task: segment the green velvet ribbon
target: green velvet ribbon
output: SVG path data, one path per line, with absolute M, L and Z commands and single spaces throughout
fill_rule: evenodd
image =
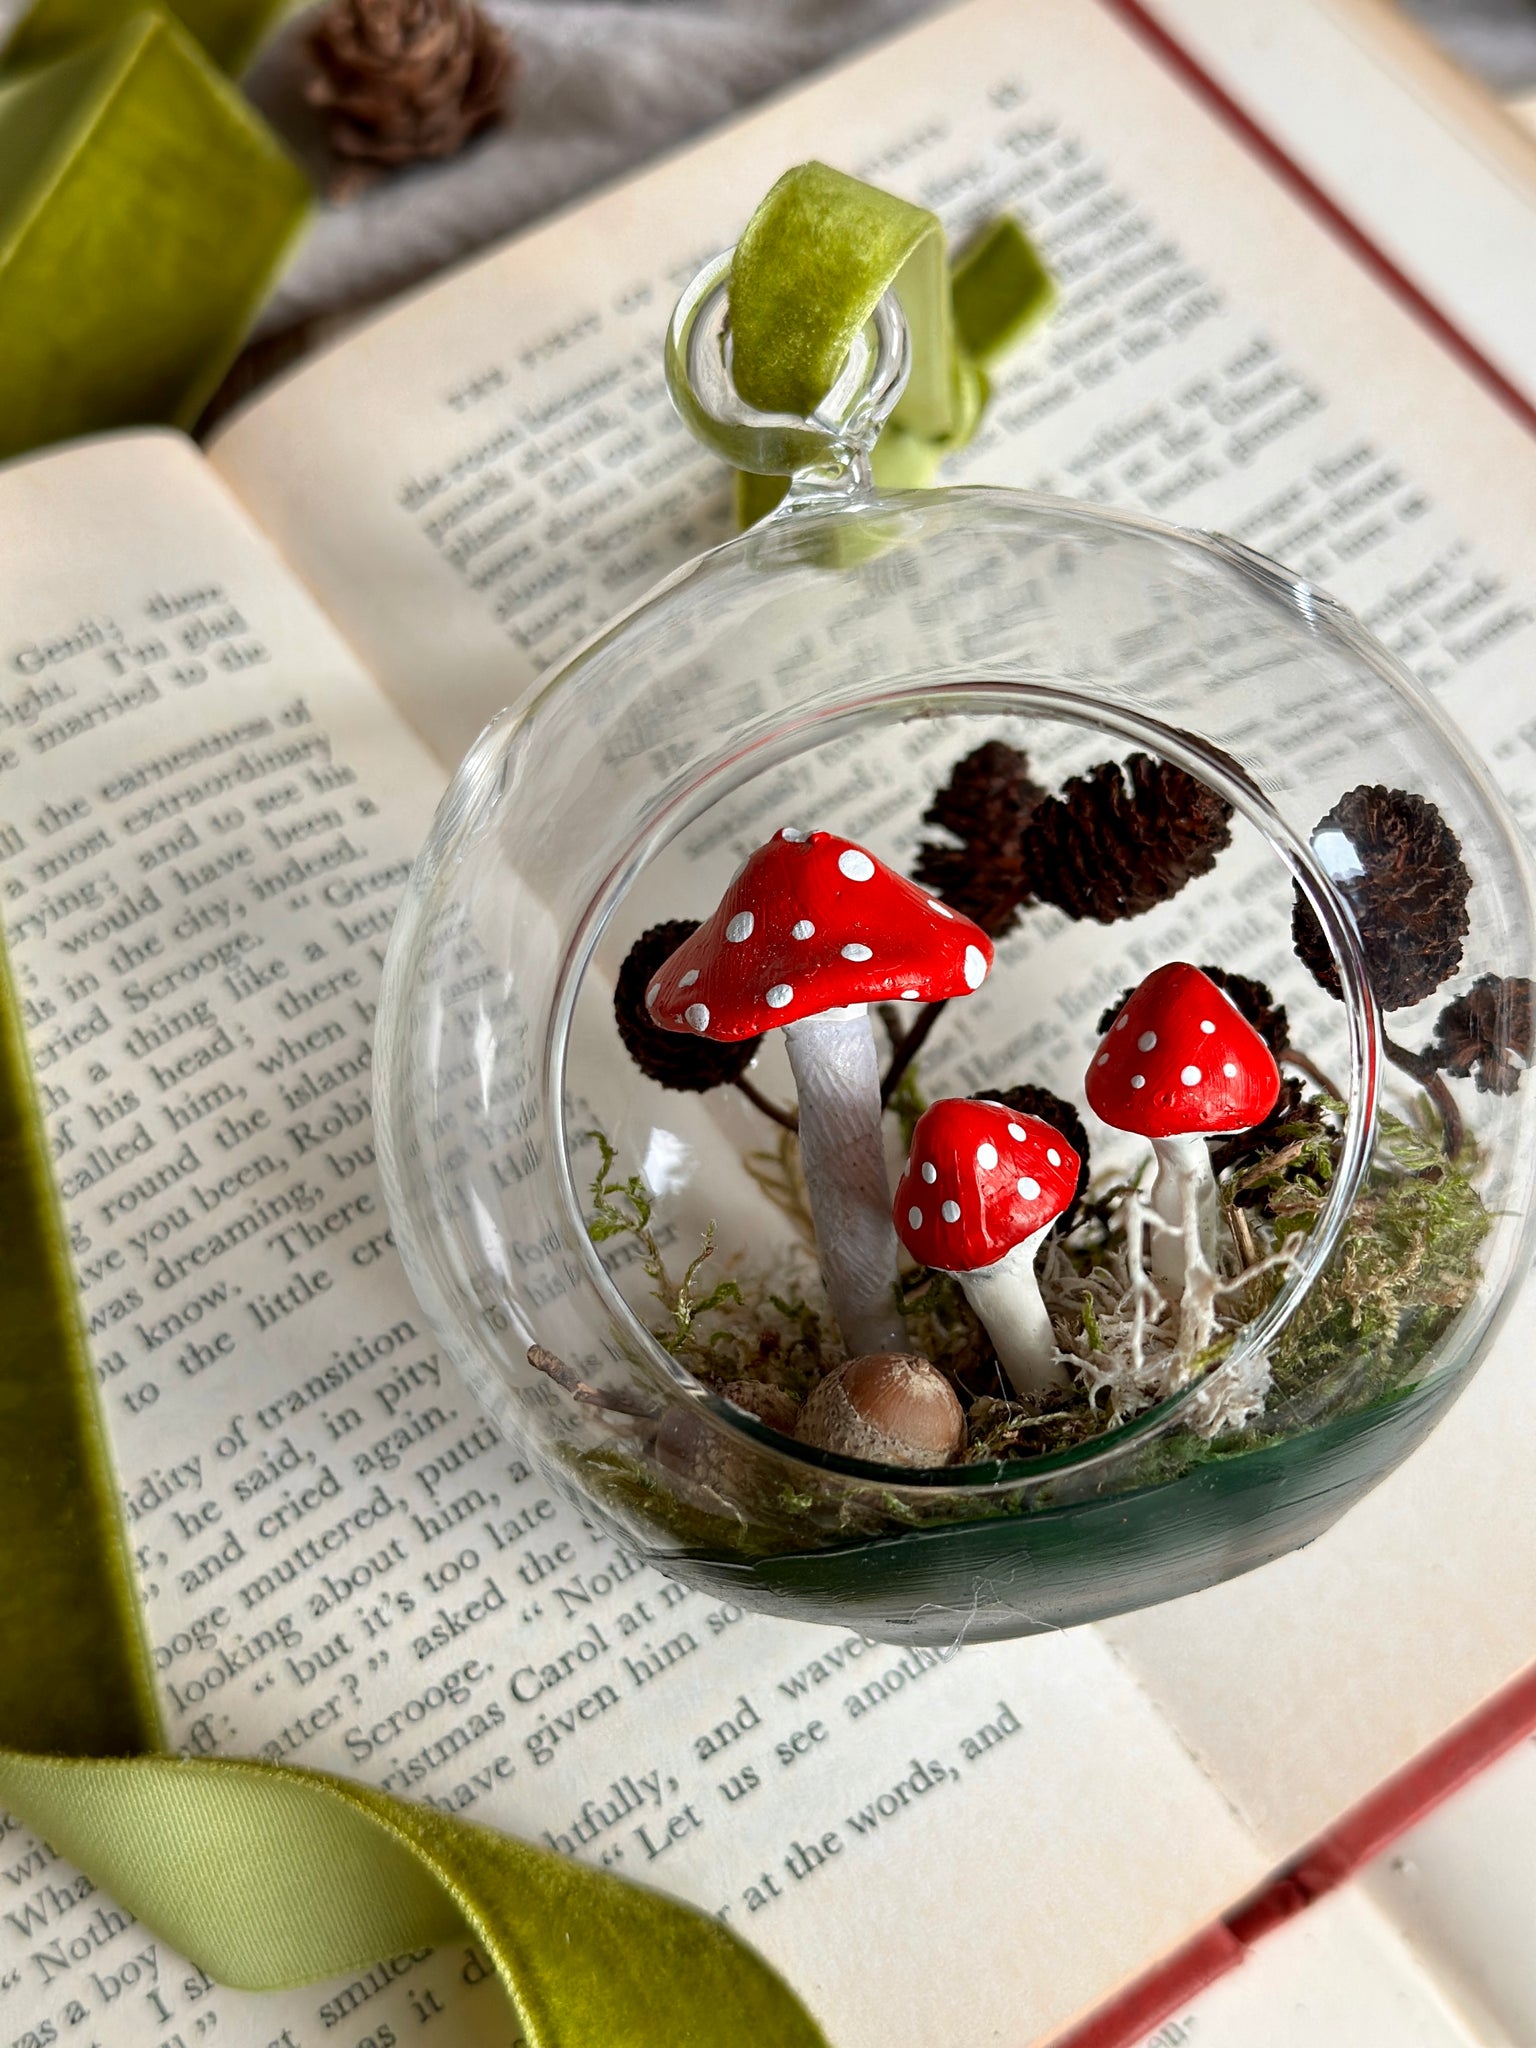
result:
M 340 1779 L 276 1764 L 163 1755 L 151 1671 L 13 983 L 0 949 L 0 1531 L 0 1805 L 17 1815 L 162 1939 L 219 1981 L 243 1989 L 287 1988 L 442 1941 L 475 1940 L 492 1961 L 530 2048 L 827 2048 L 824 2036 L 776 1973 L 714 1919 L 663 1896 L 461 1819 Z
M 875 481 L 887 488 L 921 488 L 932 482 L 943 459 L 973 438 L 989 396 L 988 368 L 1038 322 L 1054 303 L 1054 284 L 1023 228 L 1012 215 L 998 216 L 948 266 L 942 225 L 935 214 L 816 161 L 786 172 L 762 202 L 736 247 L 730 282 L 733 378 L 742 397 L 763 411 L 810 415 L 832 385 L 856 336 L 888 289 L 894 289 L 911 333 L 911 377 L 872 454 Z M 744 527 L 771 510 L 788 488 L 784 478 L 738 473 L 737 510 Z

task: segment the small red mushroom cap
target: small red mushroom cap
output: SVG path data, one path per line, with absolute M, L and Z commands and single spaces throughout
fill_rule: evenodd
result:
M 933 1104 L 918 1121 L 893 1204 L 893 1221 L 903 1245 L 923 1265 L 962 1274 L 993 1265 L 1018 1244 L 1046 1228 L 1068 1207 L 1076 1191 L 1080 1156 L 1061 1133 L 1041 1119 L 1019 1114 L 1000 1104 L 948 1097 Z
M 750 856 L 732 881 L 715 913 L 665 961 L 647 989 L 647 1008 L 658 1025 L 730 1042 L 842 1007 L 892 999 L 933 1001 L 967 994 L 981 985 L 992 965 L 993 944 L 979 928 L 850 841 L 824 831 L 805 832 L 785 828 Z
M 1281 1075 L 1267 1045 L 1215 983 L 1193 965 L 1175 961 L 1155 970 L 1131 994 L 1102 1039 L 1086 1073 L 1086 1094 L 1092 1110 L 1110 1126 L 1149 1138 L 1237 1133 L 1264 1121 L 1278 1098 Z

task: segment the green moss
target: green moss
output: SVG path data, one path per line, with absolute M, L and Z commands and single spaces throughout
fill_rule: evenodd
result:
M 1375 1153 L 1344 1234 L 1270 1355 L 1273 1384 L 1263 1413 L 1242 1429 L 1206 1438 L 1187 1428 L 1155 1436 L 1116 1463 L 1100 1483 L 1103 1491 L 1139 1491 L 1178 1480 L 1202 1464 L 1247 1457 L 1337 1418 L 1394 1402 L 1416 1383 L 1481 1280 L 1480 1253 L 1492 1222 L 1474 1184 L 1475 1156 L 1447 1161 L 1431 1110 L 1423 1109 L 1420 1128 L 1383 1113 Z M 898 1489 L 813 1474 L 794 1487 L 748 1456 L 740 1514 L 714 1513 L 707 1492 L 650 1465 L 643 1451 L 607 1447 L 569 1453 L 585 1484 L 625 1520 L 662 1528 L 682 1548 L 738 1557 L 768 1556 L 856 1541 L 893 1530 L 1025 1514 L 1077 1494 L 1081 1481 L 1063 1479 L 995 1498 L 958 1488 L 916 1505 Z M 671 1284 L 650 1233 L 650 1203 L 637 1180 L 614 1180 L 612 1148 L 599 1136 L 603 1163 L 594 1186 L 594 1236 L 624 1228 L 639 1236 L 664 1318 L 655 1334 L 710 1385 L 760 1378 L 802 1396 L 845 1353 L 815 1307 L 798 1292 L 747 1275 L 696 1297 L 696 1275 L 714 1250 L 711 1232 L 678 1286 Z M 951 1276 L 924 1272 L 909 1284 L 902 1301 L 910 1343 L 944 1370 L 968 1403 L 968 1462 L 987 1483 L 1022 1476 L 1021 1466 L 1113 1439 L 1119 1425 L 1079 1387 L 1021 1401 L 1003 1378 L 985 1332 Z M 1342 1104 L 1315 1096 L 1230 1168 L 1220 1190 L 1240 1243 L 1251 1243 L 1258 1258 L 1313 1232 L 1324 1213 L 1343 1145 Z M 1115 1189 L 1092 1198 L 1063 1250 L 1086 1279 L 1113 1240 Z M 1221 1363 L 1241 1326 L 1272 1302 L 1285 1274 L 1271 1268 L 1237 1297 L 1238 1316 L 1196 1361 L 1197 1376 Z M 1085 1283 L 1080 1326 L 1091 1352 L 1102 1345 L 1099 1311 Z M 791 1142 L 771 1159 L 792 1203 L 797 1173 Z

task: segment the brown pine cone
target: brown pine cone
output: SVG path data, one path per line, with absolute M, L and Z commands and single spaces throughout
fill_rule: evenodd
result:
M 1355 914 L 1372 988 L 1383 1011 L 1407 1008 L 1432 993 L 1459 967 L 1469 923 L 1467 904 L 1472 879 L 1461 858 L 1460 843 L 1435 805 L 1417 794 L 1373 784 L 1348 791 L 1314 829 L 1313 844 L 1326 836 L 1345 850 L 1336 884 Z M 1298 888 L 1293 913 L 1294 950 L 1322 989 L 1336 998 L 1342 996 L 1335 962 L 1314 912 Z
M 1022 850 L 1035 896 L 1074 917 L 1108 923 L 1137 916 L 1172 898 L 1189 882 L 1209 872 L 1230 840 L 1231 807 L 1212 788 L 1170 763 L 1138 751 L 1124 763 L 1104 762 L 1064 785 L 1061 795 L 1038 804 L 1025 832 Z
M 1236 1009 L 1264 1041 L 1277 1061 L 1289 1041 L 1287 1012 L 1262 981 L 1206 964 L 1199 970 L 1225 993 Z M 1095 1028 L 1100 1038 L 1108 1031 L 1134 990 L 1128 988 L 1101 1013 Z
M 1465 994 L 1448 1004 L 1437 1019 L 1432 1054 L 1439 1066 L 1456 1078 L 1474 1077 L 1478 1091 L 1510 1096 L 1516 1091 L 1522 1073 L 1530 1063 L 1536 1038 L 1532 981 L 1523 977 L 1501 977 L 1486 973 Z
M 505 118 L 504 94 L 516 66 L 506 37 L 471 0 L 333 0 L 308 34 L 308 47 L 315 69 L 306 87 L 306 99 L 322 113 L 329 149 L 346 164 L 332 179 L 331 197 L 348 198 L 388 168 L 454 156 L 472 137 Z
M 615 1019 L 622 1042 L 641 1072 L 665 1087 L 684 1092 L 701 1092 L 735 1081 L 743 1073 L 761 1044 L 761 1038 L 719 1043 L 693 1033 L 670 1031 L 653 1022 L 644 998 L 658 968 L 698 929 L 699 920 L 673 920 L 649 928 L 631 947 L 617 977 L 614 994 Z
M 933 841 L 922 842 L 913 872 L 915 878 L 997 940 L 1009 930 L 1031 893 L 1030 878 L 1022 856 L 1022 835 L 1031 815 L 1048 793 L 1030 778 L 1027 756 L 1004 742 L 992 739 L 956 763 L 949 780 L 924 813 L 924 822 L 942 827 L 962 843 L 956 847 Z
M 1053 1226 L 1053 1234 L 1064 1237 L 1071 1229 L 1090 1176 L 1090 1141 L 1079 1112 L 1071 1102 L 1038 1084 L 1020 1084 L 1008 1089 L 986 1089 L 978 1092 L 972 1099 L 1000 1104 L 1018 1113 L 1037 1118 L 1051 1125 L 1065 1136 L 1077 1154 L 1080 1162 L 1077 1182 L 1071 1201 Z

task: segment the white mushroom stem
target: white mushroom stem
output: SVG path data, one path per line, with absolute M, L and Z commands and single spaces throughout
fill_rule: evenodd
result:
M 1022 1240 L 992 1265 L 954 1274 L 991 1339 L 1001 1365 L 1015 1391 L 1023 1396 L 1069 1384 L 1068 1372 L 1058 1360 L 1053 1327 L 1041 1297 L 1034 1260 L 1047 1231 L 1043 1229 Z
M 1166 1228 L 1154 1231 L 1150 1262 L 1153 1278 L 1171 1299 L 1181 1297 L 1191 1276 L 1210 1276 L 1215 1268 L 1220 1216 L 1220 1203 L 1206 1139 L 1192 1134 L 1152 1139 L 1158 1169 L 1150 1193 L 1150 1207 Z
M 905 1351 L 904 1326 L 895 1306 L 897 1251 L 884 1154 L 879 1063 L 865 1005 L 832 1009 L 784 1027 L 784 1037 L 798 1092 L 801 1163 L 816 1231 L 818 1258 L 832 1308 L 850 1355 Z

